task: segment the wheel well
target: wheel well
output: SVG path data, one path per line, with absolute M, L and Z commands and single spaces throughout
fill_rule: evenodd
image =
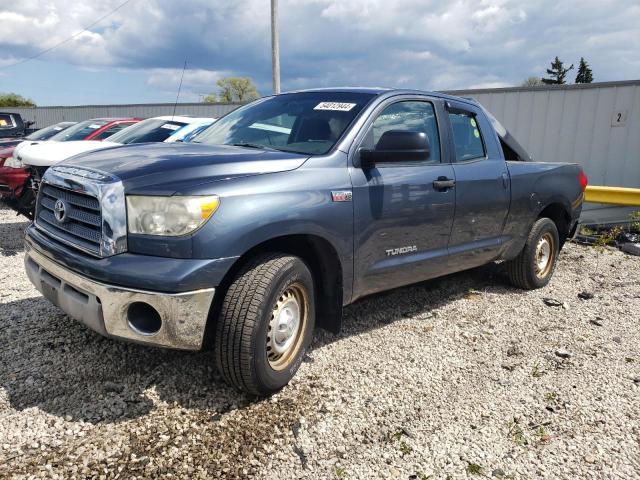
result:
M 554 203 L 545 207 L 539 214 L 538 218 L 550 218 L 555 224 L 559 234 L 561 246 L 562 246 L 570 234 L 569 230 L 570 228 L 570 216 L 565 207 L 559 203 Z
M 223 300 L 229 285 L 236 276 L 238 271 L 252 258 L 259 254 L 269 252 L 278 252 L 298 256 L 305 262 L 311 271 L 315 286 L 316 326 L 320 327 L 335 333 L 339 332 L 341 325 L 343 301 L 343 279 L 341 262 L 335 248 L 324 238 L 313 235 L 290 235 L 271 239 L 257 245 L 246 252 L 236 261 L 217 288 L 212 312 L 213 318 L 217 318 Z M 207 325 L 208 336 L 212 334 L 216 327 Z M 213 325 L 216 321 L 208 323 Z

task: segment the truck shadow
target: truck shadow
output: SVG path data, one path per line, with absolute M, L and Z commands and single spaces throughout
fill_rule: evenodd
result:
M 23 221 L 25 217 L 20 217 L 16 216 L 15 222 L 7 223 L 0 223 L 0 256 L 13 256 L 24 250 L 24 231 L 29 224 L 29 221 Z
M 116 422 L 143 416 L 150 412 L 156 403 L 163 402 L 214 414 L 249 406 L 257 400 L 225 386 L 217 373 L 212 352 L 183 352 L 158 349 L 106 339 L 66 316 L 42 297 L 37 297 L 0 304 L 0 384 L 13 408 L 20 410 L 35 407 L 59 417 L 93 423 Z M 317 331 L 307 360 L 313 357 L 313 350 L 345 337 L 357 335 L 404 318 L 428 312 L 468 294 L 470 288 L 501 293 L 515 293 L 513 289 L 503 286 L 495 266 L 490 265 L 471 271 L 365 298 L 344 310 L 344 330 L 338 335 Z

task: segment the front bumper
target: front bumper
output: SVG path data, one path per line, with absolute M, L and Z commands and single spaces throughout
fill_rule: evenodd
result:
M 66 313 L 102 335 L 149 345 L 188 350 L 197 350 L 201 348 L 208 316 L 215 292 L 214 288 L 178 293 L 164 293 L 132 289 L 100 283 L 73 272 L 57 263 L 35 250 L 30 244 L 26 241 L 25 266 L 29 279 L 42 294 Z M 130 308 L 132 304 L 146 304 L 156 310 L 161 321 L 160 328 L 152 334 L 142 332 L 135 327 L 137 309 Z
M 13 197 L 15 194 L 19 196 L 22 192 L 22 188 L 30 177 L 30 173 L 28 169 L 22 168 L 13 168 L 0 166 L 0 197 Z

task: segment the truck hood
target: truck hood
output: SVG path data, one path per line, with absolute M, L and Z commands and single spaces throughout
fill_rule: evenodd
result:
M 80 155 L 62 164 L 92 169 L 111 174 L 122 180 L 127 194 L 168 195 L 188 192 L 189 188 L 207 183 L 246 176 L 294 170 L 306 161 L 308 155 L 223 145 L 209 145 L 190 143 L 148 143 L 123 146 Z
M 111 142 L 89 141 L 50 142 L 34 143 L 23 146 L 16 152 L 17 158 L 26 165 L 47 167 L 58 163 L 73 156 L 81 153 L 103 149 L 119 145 Z

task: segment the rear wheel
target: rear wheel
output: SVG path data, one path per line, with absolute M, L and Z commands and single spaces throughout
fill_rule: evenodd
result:
M 522 251 L 516 258 L 505 263 L 507 275 L 515 286 L 525 289 L 535 289 L 543 287 L 549 283 L 556 266 L 560 243 L 558 231 L 554 222 L 546 217 L 537 220 L 533 226 Z
M 222 304 L 216 330 L 214 347 L 217 367 L 226 382 L 238 389 L 257 395 L 265 395 L 275 392 L 287 384 L 296 373 L 312 335 L 315 319 L 313 282 L 311 272 L 299 257 L 274 253 L 256 257 L 240 270 L 229 287 Z

